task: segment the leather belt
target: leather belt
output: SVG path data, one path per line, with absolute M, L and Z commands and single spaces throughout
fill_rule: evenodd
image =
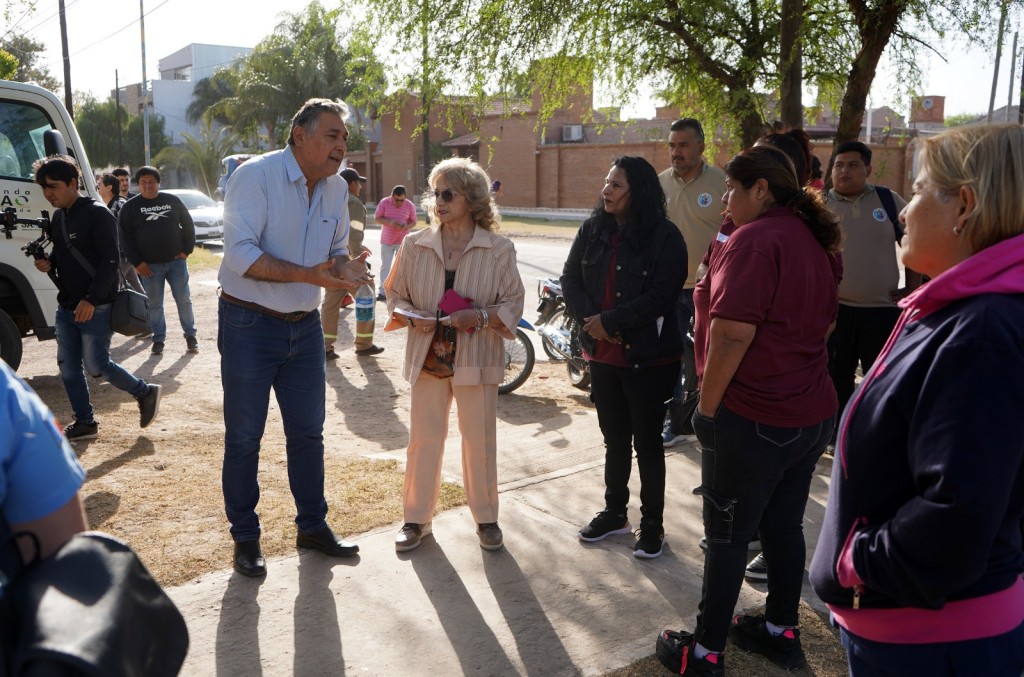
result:
M 228 294 L 221 289 L 220 294 L 220 298 L 233 305 L 253 310 L 265 315 L 291 323 L 298 322 L 310 315 L 312 311 L 298 311 L 286 313 L 267 308 L 256 303 L 239 299 Z

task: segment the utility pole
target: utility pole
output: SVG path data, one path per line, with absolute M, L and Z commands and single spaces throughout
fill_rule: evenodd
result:
M 59 8 L 59 18 L 61 34 L 64 79 L 65 101 L 65 106 L 72 119 L 74 118 L 72 95 L 70 61 L 67 34 L 67 30 L 65 6 L 64 0 L 58 0 Z
M 1000 65 L 1002 46 L 1007 16 L 1007 2 L 1004 0 L 1002 4 L 1000 20 L 998 31 L 995 59 L 995 64 L 989 105 L 986 122 L 991 124 L 994 107 L 998 80 L 998 73 Z
M 1003 122 L 1010 122 L 1010 108 L 1013 103 L 1013 93 L 1015 81 L 1015 72 L 1017 57 L 1017 53 L 1019 32 L 1015 31 L 1012 49 L 1010 58 L 1011 64 L 1011 71 L 1009 79 L 1008 94 L 1008 101 Z
M 144 0 L 140 0 L 140 20 L 141 42 L 142 70 L 143 108 L 144 157 L 146 166 L 151 164 L 150 149 L 149 114 L 149 97 L 146 66 L 145 38 L 144 19 Z
M 116 107 L 115 111 L 118 143 L 118 164 L 122 165 L 125 164 L 123 149 L 123 135 L 121 121 L 120 88 L 119 85 L 119 74 L 117 69 L 115 69 L 115 99 Z

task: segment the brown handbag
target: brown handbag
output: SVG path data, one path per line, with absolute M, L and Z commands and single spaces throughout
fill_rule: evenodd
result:
M 441 315 L 440 309 L 437 313 L 437 320 L 434 333 L 422 367 L 423 372 L 436 378 L 451 378 L 454 373 L 454 362 L 457 330 L 450 326 L 443 326 L 440 321 Z

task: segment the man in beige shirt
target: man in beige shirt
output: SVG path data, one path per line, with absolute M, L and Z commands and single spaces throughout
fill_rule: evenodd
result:
M 670 126 L 669 143 L 672 166 L 658 175 L 667 199 L 668 216 L 684 237 L 688 250 L 687 277 L 680 294 L 677 309 L 680 329 L 684 336 L 689 332 L 694 310 L 693 297 L 697 269 L 708 247 L 717 234 L 722 221 L 721 197 L 725 191 L 725 176 L 722 170 L 705 162 L 703 157 L 705 149 L 704 132 L 700 122 L 693 118 L 681 118 Z M 687 413 L 693 410 L 684 404 L 696 402 L 697 376 L 692 343 L 686 342 L 680 383 L 677 387 L 670 405 L 663 433 L 665 447 L 673 445 L 687 434 L 692 434 Z

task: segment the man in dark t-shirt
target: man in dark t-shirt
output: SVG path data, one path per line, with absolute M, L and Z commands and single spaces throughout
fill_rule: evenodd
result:
M 188 352 L 198 352 L 197 334 L 190 296 L 187 259 L 195 247 L 195 233 L 193 221 L 186 207 L 176 196 L 160 192 L 160 173 L 155 167 L 145 166 L 136 171 L 135 179 L 141 193 L 124 204 L 119 214 L 118 221 L 124 254 L 142 278 L 149 301 L 149 314 L 153 338 L 152 353 L 158 355 L 162 354 L 166 337 L 166 324 L 163 311 L 164 283 L 169 283 L 176 305 Z

